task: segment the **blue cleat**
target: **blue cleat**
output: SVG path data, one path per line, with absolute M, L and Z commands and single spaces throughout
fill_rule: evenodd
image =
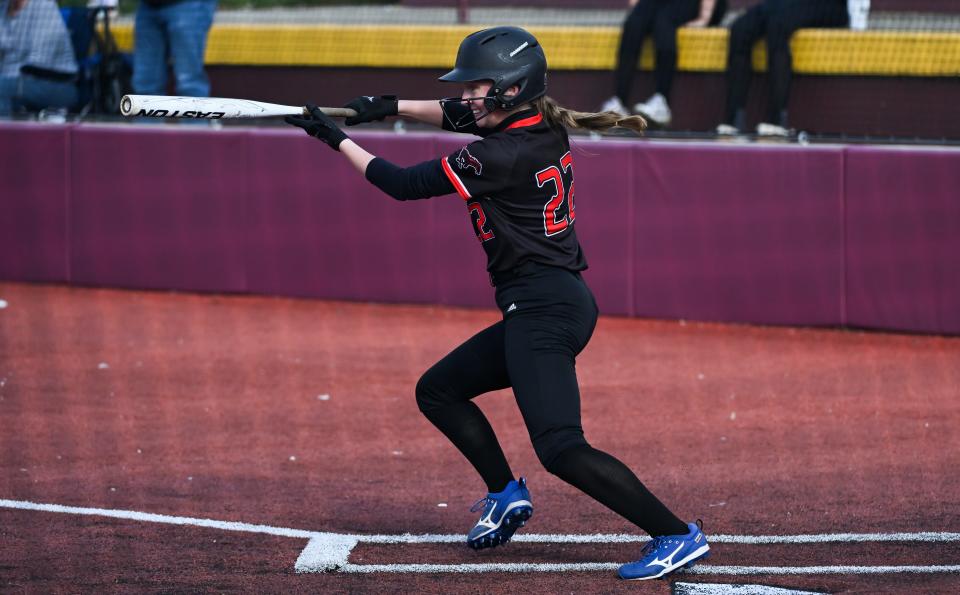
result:
M 619 568 L 618 574 L 620 578 L 627 580 L 646 580 L 664 577 L 683 567 L 690 568 L 697 562 L 708 557 L 710 548 L 701 529 L 702 522 L 688 524 L 689 532 L 685 535 L 662 536 L 653 538 L 641 551 L 642 558 L 638 561 L 625 564 Z
M 482 507 L 483 511 L 480 519 L 468 534 L 467 543 L 471 548 L 478 550 L 494 547 L 508 542 L 517 529 L 523 526 L 532 515 L 533 509 L 524 477 L 518 481 L 512 480 L 503 491 L 498 493 L 490 493 L 471 507 L 471 512 L 476 512 Z

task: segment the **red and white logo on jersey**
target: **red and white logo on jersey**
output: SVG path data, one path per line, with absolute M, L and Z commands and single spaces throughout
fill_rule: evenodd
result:
M 473 168 L 477 176 L 481 175 L 483 167 L 481 161 L 471 154 L 465 146 L 460 151 L 455 159 L 458 169 L 465 170 L 469 168 Z

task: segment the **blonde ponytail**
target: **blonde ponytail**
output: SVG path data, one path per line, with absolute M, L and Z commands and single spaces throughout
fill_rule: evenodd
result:
M 570 110 L 561 106 L 554 100 L 547 96 L 542 96 L 533 102 L 548 124 L 556 128 L 563 127 L 575 130 L 579 129 L 602 132 L 618 127 L 632 130 L 640 134 L 647 128 L 647 121 L 640 115 L 624 116 L 611 112 L 582 112 Z

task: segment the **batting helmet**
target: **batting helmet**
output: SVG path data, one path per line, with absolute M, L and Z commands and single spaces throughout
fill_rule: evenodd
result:
M 449 82 L 465 82 L 485 80 L 492 80 L 493 84 L 487 96 L 486 105 L 489 112 L 495 109 L 510 109 L 543 96 L 546 92 L 546 82 L 547 62 L 541 46 L 534 36 L 522 28 L 509 26 L 500 26 L 472 33 L 461 42 L 453 70 L 438 79 Z M 515 85 L 519 87 L 518 94 L 505 97 L 505 92 Z

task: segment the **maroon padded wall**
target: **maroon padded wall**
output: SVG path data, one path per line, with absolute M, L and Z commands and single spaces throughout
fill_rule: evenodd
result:
M 666 145 L 638 144 L 634 164 L 634 254 L 635 314 L 707 320 L 740 320 L 776 324 L 834 324 L 843 323 L 843 153 L 841 149 L 756 146 L 734 147 L 719 145 Z
M 70 277 L 68 242 L 68 218 L 70 213 L 69 130 L 60 126 L 41 126 L 3 125 L 0 129 L 0 278 L 33 281 L 67 281 Z
M 117 126 L 0 124 L 0 278 L 188 291 L 249 292 L 322 298 L 493 306 L 492 293 L 484 269 L 485 260 L 462 200 L 457 195 L 400 203 L 380 194 L 339 155 L 295 130 L 227 128 L 219 131 L 191 126 Z M 664 143 L 579 139 L 573 143 L 578 233 L 591 266 L 585 274 L 606 314 L 794 325 L 850 325 L 898 330 L 960 334 L 960 150 L 707 143 Z M 350 132 L 364 147 L 405 166 L 451 152 L 472 139 L 446 133 Z
M 846 260 L 848 269 L 846 295 L 850 325 L 906 329 L 924 332 L 960 332 L 960 159 L 957 151 L 852 148 L 847 151 L 846 204 Z
M 243 257 L 245 214 L 247 200 L 248 134 L 214 135 L 195 126 L 173 128 L 161 125 L 137 127 L 113 126 L 77 126 L 71 128 L 72 190 L 70 221 L 71 281 L 80 284 L 159 289 L 166 288 L 201 291 L 245 291 L 247 287 Z

